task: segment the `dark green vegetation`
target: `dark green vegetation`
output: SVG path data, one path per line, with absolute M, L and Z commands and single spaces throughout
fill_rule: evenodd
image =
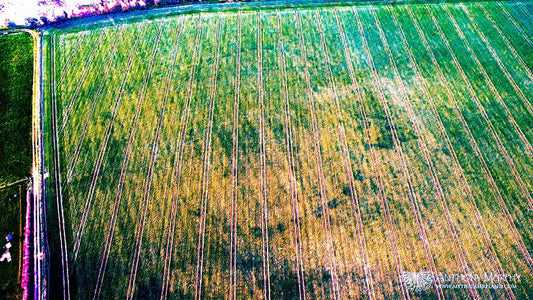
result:
M 533 97 L 533 3 L 492 3 L 415 4 L 309 8 L 192 14 L 89 30 L 62 30 L 51 35 L 55 44 L 52 101 L 57 101 L 58 140 L 73 292 L 80 298 L 224 298 L 351 298 L 372 297 L 396 299 L 408 293 L 412 297 L 533 297 L 533 218 L 533 110 L 530 102 Z M 444 276 L 417 291 L 399 279 L 407 271 L 448 275 L 467 274 L 448 282 Z M 489 275 L 511 275 L 496 288 L 479 288 L 481 284 L 494 284 Z M 446 284 L 462 284 L 462 288 L 452 288 Z
M 31 165 L 31 115 L 33 72 L 33 37 L 28 33 L 17 33 L 3 34 L 0 30 L 0 186 L 26 178 L 30 175 Z M 10 250 L 12 262 L 0 262 L 0 298 L 16 299 L 21 297 L 21 246 L 23 238 L 21 214 L 25 211 L 25 203 L 24 199 L 26 184 L 21 184 L 0 190 L 0 257 L 5 251 L 4 246 L 6 242 L 4 237 L 11 232 L 15 237 Z
M 0 34 L 0 186 L 29 176 L 31 168 L 31 107 L 33 76 L 33 39 L 29 33 Z

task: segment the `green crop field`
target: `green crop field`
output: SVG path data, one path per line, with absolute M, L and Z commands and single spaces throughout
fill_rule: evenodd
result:
M 31 110 L 32 88 L 33 56 L 33 40 L 30 34 L 22 32 L 9 34 L 5 31 L 0 31 L 0 186 L 19 180 L 29 175 L 31 167 Z
M 61 184 L 60 191 L 65 218 L 60 224 L 66 232 L 71 294 L 81 299 L 252 298 L 431 298 L 500 297 L 523 299 L 533 296 L 533 90 L 533 2 L 471 2 L 467 3 L 283 7 L 246 7 L 229 10 L 182 13 L 155 19 L 86 28 L 79 26 L 54 31 L 48 35 L 52 71 L 51 107 L 57 108 L 52 123 L 56 123 Z
M 0 262 L 0 299 L 22 299 L 21 283 L 23 254 L 22 250 L 24 221 L 23 217 L 26 207 L 25 196 L 27 183 L 24 179 L 30 175 L 32 165 L 31 148 L 31 116 L 34 42 L 32 36 L 25 32 L 13 32 L 0 30 L 0 257 L 8 252 L 11 256 L 11 261 L 4 260 Z M 7 252 L 5 236 L 9 234 L 13 235 L 12 247 Z

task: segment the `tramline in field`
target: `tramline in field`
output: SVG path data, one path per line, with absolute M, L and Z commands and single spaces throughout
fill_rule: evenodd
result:
M 62 182 L 54 187 L 58 202 L 59 229 L 67 250 L 52 257 L 63 258 L 63 272 L 70 279 L 70 294 L 79 298 L 274 298 L 368 298 L 469 297 L 480 299 L 499 297 L 519 299 L 533 296 L 533 235 L 533 112 L 530 100 L 533 96 L 532 2 L 317 6 L 313 7 L 248 6 L 177 13 L 154 18 L 85 27 L 82 23 L 48 32 L 53 76 L 50 99 L 58 144 L 54 168 Z M 409 276 L 424 276 L 432 274 L 425 284 L 409 282 Z M 503 278 L 493 288 L 480 288 L 493 278 Z M 450 282 L 450 274 L 461 274 L 462 281 Z
M 429 93 L 427 83 L 421 75 L 419 70 L 416 64 L 416 60 L 412 52 L 409 47 L 404 47 L 409 56 L 409 59 L 418 80 L 422 82 L 421 87 L 430 104 L 432 113 L 436 116 L 436 120 L 440 131 L 445 139 L 447 149 L 452 159 L 454 167 L 454 171 L 458 174 L 463 192 L 468 195 L 468 200 L 472 208 L 477 226 L 482 229 L 482 233 L 485 246 L 490 253 L 490 259 L 495 263 L 497 268 L 496 270 L 498 274 L 504 274 L 504 273 L 501 263 L 497 257 L 494 249 L 488 236 L 486 229 L 471 190 L 466 180 L 464 172 L 458 161 L 457 156 L 446 131 L 441 119 L 438 117 L 438 113 L 433 101 L 431 94 Z M 400 34 L 402 42 L 406 45 L 408 44 L 405 34 L 399 25 L 396 15 L 392 12 L 391 12 L 395 26 L 400 29 Z M 512 290 L 507 288 L 506 291 L 509 297 L 514 298 Z
M 464 117 L 460 112 L 460 110 L 455 101 L 454 97 L 449 89 L 448 85 L 446 85 L 446 91 L 449 96 L 449 98 L 453 100 L 453 104 L 456 111 L 460 119 L 462 126 L 466 130 L 469 141 L 479 160 L 481 164 L 484 175 L 488 180 L 492 188 L 492 190 L 499 204 L 505 212 L 506 218 L 509 222 L 510 228 L 514 230 L 515 226 L 510 220 L 512 219 L 502 198 L 501 193 L 498 188 L 496 182 L 492 176 L 490 172 L 484 157 L 476 142 L 474 137 Z M 519 246 L 521 250 L 525 256 L 526 261 L 529 261 L 529 254 L 522 242 L 518 242 L 523 245 Z M 442 81 L 445 82 L 446 80 L 440 68 L 438 68 L 440 76 Z M 439 66 L 432 52 L 430 52 L 432 59 L 433 63 L 437 66 Z M 415 25 L 420 34 L 422 32 L 419 27 L 415 21 Z M 423 37 L 424 44 L 427 45 L 427 41 Z M 521 239 L 519 234 L 513 233 L 520 239 Z

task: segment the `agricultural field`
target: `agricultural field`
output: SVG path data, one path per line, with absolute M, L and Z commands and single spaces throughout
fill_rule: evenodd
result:
M 533 107 L 533 2 L 470 2 L 466 3 L 282 7 L 244 7 L 231 10 L 182 13 L 162 18 L 88 28 L 79 26 L 51 31 L 48 37 L 51 76 L 49 97 L 53 130 L 57 198 L 58 232 L 66 237 L 61 271 L 66 292 L 79 299 L 256 298 L 464 298 L 533 298 Z
M 22 249 L 24 221 L 26 206 L 25 198 L 27 183 L 27 179 L 30 175 L 32 163 L 31 150 L 31 116 L 33 72 L 33 38 L 28 32 L 2 31 L 0 33 L 0 258 L 9 251 L 10 261 L 5 257 L 0 263 L 0 299 L 22 299 L 21 285 L 22 269 Z M 9 249 L 5 248 L 7 243 L 5 236 L 12 233 L 13 240 Z
M 28 177 L 31 169 L 31 111 L 33 60 L 33 40 L 30 34 L 25 32 L 16 32 L 0 31 L 0 186 Z

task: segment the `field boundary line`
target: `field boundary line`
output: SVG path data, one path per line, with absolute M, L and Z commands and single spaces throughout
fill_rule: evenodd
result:
M 266 155 L 264 119 L 264 102 L 263 79 L 263 52 L 262 37 L 261 14 L 260 9 L 257 13 L 257 21 L 258 25 L 257 32 L 257 41 L 258 57 L 257 61 L 258 79 L 258 100 L 260 107 L 260 115 L 259 119 L 260 127 L 259 135 L 260 141 L 260 153 L 261 185 L 261 191 L 260 195 L 261 201 L 261 219 L 262 241 L 263 276 L 264 283 L 263 294 L 264 299 L 271 299 L 270 279 L 269 254 L 268 220 L 267 192 L 266 175 Z
M 187 90 L 186 106 L 182 115 L 181 122 L 181 126 L 179 134 L 179 139 L 177 143 L 178 150 L 175 154 L 175 159 L 173 168 L 175 183 L 172 196 L 170 218 L 167 236 L 167 245 L 165 250 L 164 267 L 162 286 L 161 299 L 167 299 L 171 277 L 170 277 L 175 229 L 175 220 L 177 207 L 177 203 L 179 196 L 182 171 L 183 154 L 184 150 L 188 124 L 190 115 L 190 108 L 192 97 L 193 84 L 195 79 L 196 69 L 198 66 L 198 48 L 200 41 L 202 22 L 202 15 L 199 13 L 195 37 L 195 42 L 192 57 Z
M 218 27 L 216 39 L 216 48 L 215 61 L 212 70 L 210 97 L 208 121 L 204 146 L 204 158 L 202 176 L 202 192 L 200 201 L 199 238 L 197 247 L 197 251 L 196 282 L 196 290 L 195 299 L 201 299 L 203 275 L 205 236 L 207 213 L 207 207 L 209 195 L 209 178 L 211 174 L 211 162 L 212 140 L 212 136 L 214 113 L 219 65 L 221 34 L 222 23 L 224 19 L 218 13 Z
M 370 49 L 368 43 L 362 24 L 362 23 L 356 10 L 352 8 L 352 11 L 357 23 L 358 30 L 362 40 L 364 50 L 369 60 L 369 65 L 372 71 L 372 76 L 374 80 L 374 84 L 377 88 L 379 101 L 385 111 L 387 120 L 390 126 L 390 131 L 393 141 L 395 150 L 397 154 L 400 164 L 403 178 L 407 188 L 407 193 L 413 208 L 413 212 L 416 217 L 419 228 L 420 239 L 422 243 L 429 266 L 432 272 L 436 274 L 436 267 L 430 245 L 427 244 L 428 238 L 422 220 L 420 209 L 418 202 L 417 196 L 414 190 L 412 180 L 396 130 L 396 126 L 391 116 L 391 113 L 385 100 L 374 62 L 370 53 Z M 444 299 L 444 295 L 440 285 L 438 277 L 436 277 L 433 283 L 438 299 Z
M 15 186 L 28 181 L 31 180 L 31 177 L 26 177 L 28 178 L 21 179 L 4 185 L 0 186 L 0 190 L 2 190 L 10 187 Z
M 389 239 L 394 256 L 397 275 L 399 276 L 403 270 L 403 266 L 401 257 L 399 253 L 395 230 L 387 201 L 383 180 L 379 166 L 379 162 L 374 147 L 371 142 L 371 136 L 368 126 L 369 122 L 366 113 L 363 100 L 361 94 L 361 90 L 356 78 L 352 60 L 350 56 L 350 52 L 347 43 L 347 39 L 343 25 L 339 18 L 336 8 L 333 12 L 339 30 L 341 41 L 343 48 L 343 53 L 351 83 L 350 87 L 357 101 L 359 110 L 363 125 L 363 135 L 367 142 L 372 160 L 372 167 L 378 183 L 378 192 L 382 207 L 385 213 L 385 220 L 387 224 L 388 234 Z M 400 280 L 402 295 L 404 299 L 410 299 L 409 292 L 404 282 Z M 360 215 L 359 203 L 357 203 L 357 208 L 359 216 L 359 222 L 362 222 Z
M 472 97 L 475 103 L 488 126 L 488 128 L 500 152 L 504 158 L 519 187 L 531 208 L 533 208 L 533 201 L 521 177 L 516 169 L 516 167 L 507 150 L 503 144 L 486 112 L 465 73 L 448 41 L 429 6 L 425 5 L 426 10 L 428 11 L 433 23 L 435 26 L 439 35 L 444 42 L 446 47 L 452 58 L 454 64 Z
M 463 192 L 465 193 L 473 210 L 476 222 L 481 230 L 485 247 L 487 247 L 491 259 L 496 266 L 496 271 L 499 275 L 504 274 L 503 268 L 494 248 L 490 237 L 487 232 L 485 224 L 476 203 L 462 167 L 459 162 L 457 156 L 447 132 L 435 105 L 433 97 L 429 91 L 427 81 L 421 74 L 417 64 L 416 59 L 410 47 L 404 32 L 394 12 L 390 6 L 386 6 L 387 10 L 392 17 L 395 24 L 399 31 L 404 47 L 406 50 L 416 75 L 422 84 L 418 84 L 422 87 L 422 90 L 427 97 L 431 110 L 436 119 L 438 128 L 443 136 L 448 150 L 452 159 L 455 171 L 460 180 Z M 516 299 L 512 290 L 506 285 L 506 292 L 511 299 Z M 508 283 L 507 279 L 504 280 Z
M 73 249 L 74 249 L 74 260 L 76 262 L 79 251 L 80 243 L 81 245 L 82 232 L 84 225 L 88 217 L 88 212 L 92 204 L 93 197 L 95 192 L 96 184 L 101 168 L 108 143 L 110 137 L 114 126 L 114 122 L 122 99 L 122 94 L 124 90 L 126 82 L 129 79 L 131 68 L 133 64 L 135 50 L 139 42 L 140 32 L 137 32 L 136 39 L 131 49 L 130 56 L 126 71 L 124 74 L 122 82 L 111 113 L 112 115 L 111 119 L 108 123 L 103 141 L 100 147 L 91 182 L 87 195 L 86 200 L 82 213 L 82 220 L 76 233 L 75 241 Z
M 46 201 L 46 181 L 47 177 L 44 150 L 45 140 L 43 132 L 45 120 L 44 119 L 45 111 L 44 98 L 45 64 L 43 34 L 30 30 L 21 30 L 31 34 L 34 40 L 33 51 L 33 85 L 32 90 L 33 94 L 32 101 L 32 170 L 33 210 L 32 217 L 33 233 L 33 293 L 34 299 L 43 299 L 48 287 L 47 277 L 49 260 L 48 247 L 48 242 L 46 236 L 46 211 L 45 207 Z
M 497 185 L 494 179 L 479 147 L 464 117 L 450 88 L 450 84 L 446 78 L 426 38 L 424 33 L 421 29 L 411 9 L 407 7 L 407 11 L 426 49 L 426 51 L 429 55 L 434 66 L 436 66 L 440 81 L 444 85 L 447 96 L 453 103 L 455 112 L 458 116 L 464 130 L 466 131 L 470 146 L 471 146 L 480 162 L 484 174 L 492 189 L 492 191 L 508 222 L 509 227 L 514 238 L 528 265 L 533 269 L 533 261 L 515 225 L 512 217 L 505 203 Z
M 70 287 L 69 262 L 67 240 L 65 228 L 63 204 L 63 200 L 61 182 L 61 157 L 59 149 L 59 141 L 57 129 L 57 100 L 55 90 L 55 81 L 56 71 L 55 67 L 56 35 L 54 32 L 49 38 L 50 46 L 50 97 L 51 103 L 50 107 L 51 117 L 51 127 L 53 152 L 54 178 L 56 205 L 58 217 L 59 237 L 60 243 L 63 298 L 66 299 L 70 299 Z
M 109 14 L 105 14 L 89 17 L 68 20 L 42 26 L 42 30 L 52 30 L 79 31 L 86 29 L 101 28 L 107 26 L 113 26 L 128 22 L 137 22 L 143 20 L 152 20 L 178 16 L 193 13 L 204 13 L 209 14 L 215 12 L 229 13 L 241 11 L 244 12 L 252 12 L 260 10 L 291 9 L 291 8 L 312 9 L 319 7 L 343 7 L 350 6 L 363 7 L 372 4 L 394 3 L 398 1 L 390 0 L 374 0 L 361 2 L 360 0 L 276 0 L 272 1 L 261 1 L 239 2 L 238 1 L 221 3 L 184 4 L 153 8 L 148 10 L 132 10 L 119 13 Z M 416 2 L 412 0 L 408 0 L 409 3 Z

